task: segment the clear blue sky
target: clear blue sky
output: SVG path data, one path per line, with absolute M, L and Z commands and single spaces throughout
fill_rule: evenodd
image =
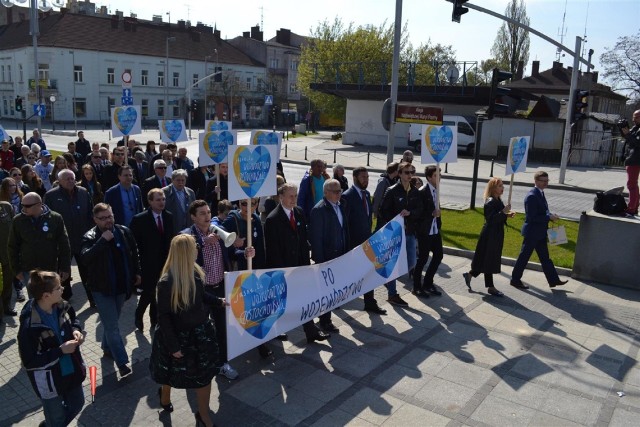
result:
M 97 0 L 95 4 L 108 6 L 113 14 L 117 8 L 127 15 L 133 11 L 141 19 L 151 19 L 152 15 L 163 15 L 164 21 L 168 19 L 166 12 L 171 11 L 171 22 L 181 19 L 217 26 L 223 38 L 232 38 L 240 35 L 252 26 L 262 24 L 266 40 L 273 37 L 277 29 L 287 28 L 298 34 L 306 35 L 322 21 L 326 19 L 331 22 L 337 15 L 346 24 L 352 22 L 356 25 L 380 25 L 386 20 L 393 25 L 396 0 L 321 0 L 315 1 L 295 0 L 243 0 L 239 2 L 220 2 L 212 0 L 155 0 L 151 1 L 111 0 Z M 565 34 L 563 44 L 573 50 L 576 36 L 584 36 L 586 27 L 587 42 L 585 52 L 594 49 L 593 61 L 597 70 L 601 70 L 599 58 L 606 48 L 614 46 L 618 37 L 635 35 L 640 27 L 640 0 L 526 0 L 526 5 L 531 27 L 559 41 L 563 16 L 566 2 Z M 451 21 L 452 4 L 442 0 L 403 0 L 402 22 L 407 23 L 411 42 L 416 46 L 429 40 L 435 43 L 452 44 L 459 60 L 479 61 L 490 57 L 490 49 L 502 21 L 483 13 L 471 10 L 463 16 L 460 25 Z M 541 70 L 550 68 L 556 57 L 556 47 L 531 34 L 530 60 L 541 60 Z M 474 0 L 470 2 L 502 14 L 509 0 Z M 572 58 L 566 56 L 560 60 L 566 65 L 572 65 Z M 532 69 L 529 62 L 526 74 Z

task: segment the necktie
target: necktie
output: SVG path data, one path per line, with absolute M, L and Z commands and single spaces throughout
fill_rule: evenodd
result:
M 162 234 L 164 233 L 163 226 L 160 214 L 158 217 L 157 215 L 157 226 L 160 233 Z
M 368 216 L 368 207 L 366 199 L 366 192 L 364 191 L 361 192 L 363 207 L 365 212 Z
M 293 212 L 293 210 L 291 210 L 289 215 L 290 225 L 293 231 L 296 231 L 296 224 Z
M 164 187 L 166 186 L 165 182 L 165 178 L 162 178 L 161 181 L 161 186 Z

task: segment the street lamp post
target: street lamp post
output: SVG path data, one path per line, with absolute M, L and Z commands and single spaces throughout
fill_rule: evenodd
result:
M 74 123 L 74 130 L 77 134 L 77 126 L 76 105 L 76 89 L 75 68 L 75 52 L 74 50 L 70 50 L 69 52 L 72 56 L 72 69 L 74 74 L 73 83 L 73 91 L 72 108 L 72 112 Z
M 30 30 L 32 37 L 32 42 L 34 54 L 34 76 L 35 96 L 37 104 L 41 105 L 41 91 L 39 81 L 38 47 L 37 38 L 39 34 L 38 9 L 37 0 L 30 0 Z M 40 135 L 41 135 L 41 128 L 42 124 L 41 117 L 38 113 L 37 117 L 37 128 Z
M 55 120 L 54 105 L 56 101 L 56 96 L 52 94 L 49 98 L 51 105 L 51 109 L 52 127 L 52 131 L 55 131 Z
M 204 113 L 205 121 L 208 120 L 208 110 L 207 89 L 207 83 L 205 80 L 204 91 L 204 99 L 205 103 L 204 108 Z M 210 55 L 207 56 L 206 55 L 204 59 L 205 61 L 205 69 L 204 76 L 207 76 L 208 72 L 207 66 L 207 62 L 213 57 Z

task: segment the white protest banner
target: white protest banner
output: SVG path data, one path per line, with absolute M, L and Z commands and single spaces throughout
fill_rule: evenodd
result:
M 453 163 L 457 162 L 457 129 L 453 126 L 422 125 L 421 156 L 421 163 L 425 164 L 434 163 Z
M 141 133 L 141 119 L 140 106 L 121 106 L 111 108 L 111 113 L 112 133 L 113 137 L 119 137 L 132 135 Z
M 199 134 L 199 166 L 206 166 L 223 163 L 227 162 L 228 152 L 228 147 L 237 144 L 237 131 L 207 131 L 207 132 Z
M 158 126 L 160 131 L 161 141 L 167 143 L 172 143 L 188 141 L 184 120 L 158 120 Z
M 0 141 L 6 140 L 9 141 L 9 136 L 8 134 L 2 126 L 0 126 Z
M 228 194 L 229 200 L 238 200 L 256 197 L 275 195 L 277 191 L 276 184 L 276 165 L 278 157 L 278 153 L 277 146 L 263 145 L 254 146 L 252 145 L 233 145 L 229 147 L 229 165 Z
M 206 120 L 205 123 L 204 132 L 211 131 L 215 131 L 232 130 L 232 122 L 228 121 Z
M 505 176 L 511 175 L 520 172 L 526 171 L 527 157 L 530 139 L 529 136 L 510 137 Z
M 336 259 L 320 264 L 290 268 L 233 272 L 225 272 L 225 296 L 231 307 L 227 312 L 227 336 L 228 358 L 231 359 L 298 326 L 340 306 L 377 287 L 408 272 L 405 242 L 403 217 L 397 216 L 360 245 Z

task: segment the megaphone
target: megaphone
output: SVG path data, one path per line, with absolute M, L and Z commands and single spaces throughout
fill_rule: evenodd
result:
M 229 233 L 221 228 L 211 224 L 210 230 L 224 241 L 225 247 L 229 247 L 233 244 L 237 237 L 236 233 L 234 232 Z

